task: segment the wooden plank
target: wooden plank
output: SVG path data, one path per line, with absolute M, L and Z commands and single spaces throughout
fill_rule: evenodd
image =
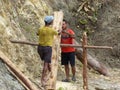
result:
M 13 63 L 6 57 L 2 51 L 0 51 L 0 57 L 2 61 L 3 59 L 3 61 L 10 69 L 24 84 L 31 90 L 40 90 L 28 79 L 29 78 L 25 76 Z
M 54 43 L 53 41 L 54 44 L 52 48 L 53 52 L 52 53 L 52 64 L 51 62 L 52 66 L 52 72 L 49 78 L 48 85 L 50 85 L 46 88 L 49 90 L 55 90 L 56 88 L 56 83 L 57 75 L 58 67 L 58 63 L 60 52 L 60 36 L 55 36 L 54 39 Z M 58 11 L 54 12 L 54 17 L 53 28 L 56 30 L 62 30 L 62 26 L 63 16 L 63 12 L 61 11 Z

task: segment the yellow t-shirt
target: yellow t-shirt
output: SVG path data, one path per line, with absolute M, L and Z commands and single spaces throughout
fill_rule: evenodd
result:
M 54 29 L 50 27 L 44 27 L 46 26 L 43 27 L 38 30 L 39 40 L 39 44 L 42 46 L 52 46 L 54 35 L 57 35 L 58 33 L 58 32 L 54 30 Z

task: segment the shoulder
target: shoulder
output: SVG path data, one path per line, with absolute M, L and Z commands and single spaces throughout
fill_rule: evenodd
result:
M 67 31 L 74 31 L 72 29 L 68 28 Z
M 43 26 L 38 29 L 41 30 L 45 28 L 44 26 Z
M 74 31 L 71 29 L 66 30 L 70 33 L 74 34 Z

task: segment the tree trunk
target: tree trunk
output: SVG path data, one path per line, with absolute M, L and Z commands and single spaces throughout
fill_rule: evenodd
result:
M 60 51 L 60 36 L 55 36 L 54 39 L 54 44 L 52 48 L 53 52 L 52 53 L 52 64 L 51 62 L 52 66 L 52 70 L 51 74 L 49 78 L 48 84 L 49 86 L 48 85 L 47 90 L 55 90 L 56 88 L 56 83 L 57 75 L 58 67 L 58 63 Z M 53 28 L 56 30 L 61 30 L 62 28 L 63 14 L 63 12 L 61 11 L 57 12 L 54 12 L 54 17 Z

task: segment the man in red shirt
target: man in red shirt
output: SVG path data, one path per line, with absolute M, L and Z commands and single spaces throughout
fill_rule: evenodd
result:
M 65 66 L 66 79 L 62 80 L 64 82 L 69 82 L 70 81 L 69 76 L 69 70 L 70 72 L 69 67 L 69 62 L 71 66 L 72 75 L 73 73 L 72 80 L 75 81 L 76 81 L 75 74 L 76 70 L 75 69 L 75 48 L 73 47 L 61 47 L 61 64 Z M 72 30 L 67 27 L 68 25 L 67 21 L 65 20 L 63 20 L 62 29 L 61 40 L 61 44 L 73 44 L 74 43 L 75 33 L 72 31 L 74 30 Z

